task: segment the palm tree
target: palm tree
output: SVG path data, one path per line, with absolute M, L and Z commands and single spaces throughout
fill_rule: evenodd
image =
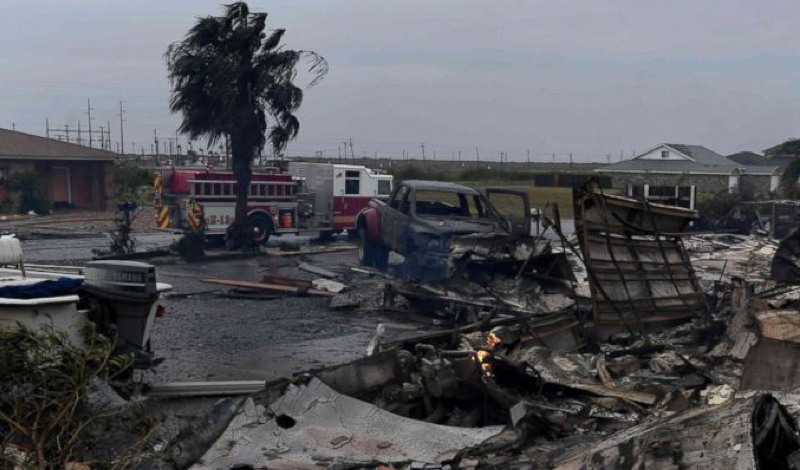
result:
M 267 13 L 252 13 L 245 1 L 226 5 L 225 16 L 200 18 L 182 41 L 170 45 L 165 55 L 171 87 L 170 111 L 183 114 L 179 131 L 194 140 L 204 136 L 209 142 L 209 148 L 220 140 L 229 140 L 231 148 L 233 172 L 237 182 L 235 220 L 228 232 L 228 243 L 231 248 L 252 247 L 252 228 L 247 216 L 247 203 L 252 161 L 269 141 L 276 155 L 281 155 L 288 142 L 298 136 L 299 122 L 294 114 L 302 102 L 304 92 L 294 84 L 298 62 L 304 58 L 311 60 L 309 70 L 313 75 L 311 87 L 324 77 L 328 68 L 325 59 L 313 52 L 284 49 L 281 42 L 285 29 L 266 30 Z M 268 127 L 268 117 L 273 125 Z

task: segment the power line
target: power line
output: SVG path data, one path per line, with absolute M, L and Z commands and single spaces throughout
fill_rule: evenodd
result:
M 124 129 L 123 124 L 125 121 L 123 118 L 124 111 L 123 107 L 123 103 L 121 99 L 119 102 L 119 109 L 120 131 L 120 146 L 122 150 L 123 155 L 124 153 Z
M 92 129 L 91 112 L 92 110 L 89 97 L 88 99 L 87 97 L 87 114 L 89 133 L 89 148 L 93 147 Z

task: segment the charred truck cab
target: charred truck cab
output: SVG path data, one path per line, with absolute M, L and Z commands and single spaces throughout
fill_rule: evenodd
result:
M 501 189 L 488 189 L 485 195 L 476 189 L 458 184 L 428 181 L 405 181 L 396 186 L 388 201 L 373 200 L 365 210 L 358 216 L 357 223 L 360 235 L 359 258 L 362 264 L 382 268 L 386 267 L 390 250 L 405 257 L 404 271 L 407 277 L 425 280 L 441 278 L 447 274 L 447 262 L 451 242 L 454 237 L 478 234 L 530 235 L 530 202 L 526 193 Z M 500 201 L 496 206 L 492 201 Z

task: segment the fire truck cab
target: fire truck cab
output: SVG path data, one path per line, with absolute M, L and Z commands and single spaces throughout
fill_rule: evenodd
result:
M 321 235 L 339 233 L 347 229 L 355 229 L 355 223 L 358 215 L 373 198 L 388 198 L 392 188 L 393 177 L 381 170 L 373 169 L 360 165 L 304 162 L 289 162 L 289 171 L 298 182 L 301 190 L 298 194 L 299 204 L 299 225 L 304 229 L 320 231 Z

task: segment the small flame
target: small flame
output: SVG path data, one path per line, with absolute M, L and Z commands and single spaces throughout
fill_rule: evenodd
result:
M 490 332 L 487 338 L 486 345 L 487 349 L 492 350 L 498 345 L 501 343 L 501 339 L 493 332 Z
M 489 352 L 482 350 L 478 350 L 476 354 L 482 370 L 484 374 L 490 377 L 494 375 L 492 369 L 492 364 L 487 361 L 491 355 Z

